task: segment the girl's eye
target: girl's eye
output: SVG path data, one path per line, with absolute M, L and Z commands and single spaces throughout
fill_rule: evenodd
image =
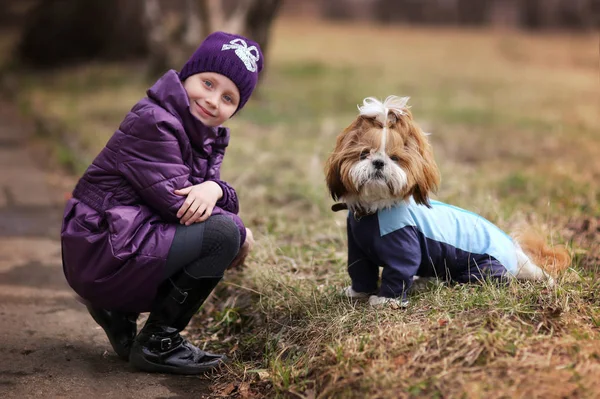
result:
M 224 97 L 223 95 L 223 99 L 228 103 L 231 103 L 233 100 L 231 96 L 226 95 Z
M 360 153 L 360 160 L 362 160 L 366 159 L 369 154 L 369 153 L 370 152 L 365 150 Z
M 204 82 L 205 86 L 210 87 L 212 87 L 212 82 L 208 80 L 204 80 Z
M 392 155 L 390 158 L 392 161 L 397 162 L 399 161 L 399 157 L 395 155 Z

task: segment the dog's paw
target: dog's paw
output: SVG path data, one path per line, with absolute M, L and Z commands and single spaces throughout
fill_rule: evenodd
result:
M 347 298 L 352 299 L 358 300 L 363 299 L 368 299 L 371 294 L 370 293 L 358 292 L 354 290 L 351 286 L 347 286 L 349 287 L 345 287 L 342 291 L 341 294 Z
M 374 295 L 369 296 L 369 304 L 374 307 L 379 307 L 388 306 L 393 309 L 402 309 L 408 307 L 409 302 L 400 298 L 390 298 L 382 297 Z

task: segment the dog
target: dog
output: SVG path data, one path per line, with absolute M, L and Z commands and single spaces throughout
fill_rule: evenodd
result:
M 545 281 L 550 285 L 554 284 L 554 276 L 569 267 L 571 259 L 566 248 L 548 246 L 542 238 L 528 232 L 513 238 L 481 216 L 463 209 L 430 199 L 440 185 L 440 174 L 427 136 L 414 121 L 408 106 L 408 97 L 389 96 L 383 102 L 373 97 L 365 98 L 356 119 L 337 136 L 335 147 L 325 163 L 326 184 L 333 200 L 342 202 L 332 206 L 333 210 L 347 209 L 348 269 L 352 285 L 345 288 L 344 295 L 354 299 L 367 299 L 372 306 L 389 304 L 393 307 L 405 307 L 408 303 L 406 295 L 416 277 L 433 277 L 463 283 L 487 280 L 507 281 L 511 279 Z M 379 285 L 379 266 L 383 266 Z

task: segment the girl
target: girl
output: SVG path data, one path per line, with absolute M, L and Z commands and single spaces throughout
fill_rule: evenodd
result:
M 147 95 L 131 109 L 117 130 L 78 182 L 66 206 L 61 234 L 64 273 L 70 285 L 85 301 L 92 317 L 104 329 L 115 352 L 139 370 L 154 372 L 197 374 L 219 366 L 225 357 L 205 352 L 192 345 L 179 334 L 222 278 L 226 267 L 242 264 L 255 241 L 238 216 L 238 200 L 235 190 L 220 178 L 220 169 L 231 133 L 220 125 L 244 107 L 255 87 L 263 64 L 262 53 L 258 44 L 241 36 L 216 31 L 207 37 L 179 72 L 169 71 L 147 91 Z M 136 321 L 140 312 L 151 312 L 141 332 L 136 335 Z

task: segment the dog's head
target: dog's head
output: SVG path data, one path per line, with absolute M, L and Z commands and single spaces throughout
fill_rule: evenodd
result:
M 350 209 L 360 209 L 369 213 L 391 206 L 412 196 L 417 203 L 429 206 L 429 195 L 438 188 L 440 180 L 439 170 L 434 160 L 430 144 L 426 136 L 413 120 L 407 105 L 408 98 L 390 96 L 383 102 L 371 97 L 365 99 L 359 109 L 359 116 L 343 131 L 337 136 L 335 149 L 326 162 L 325 171 L 327 184 L 333 199 L 345 202 Z

